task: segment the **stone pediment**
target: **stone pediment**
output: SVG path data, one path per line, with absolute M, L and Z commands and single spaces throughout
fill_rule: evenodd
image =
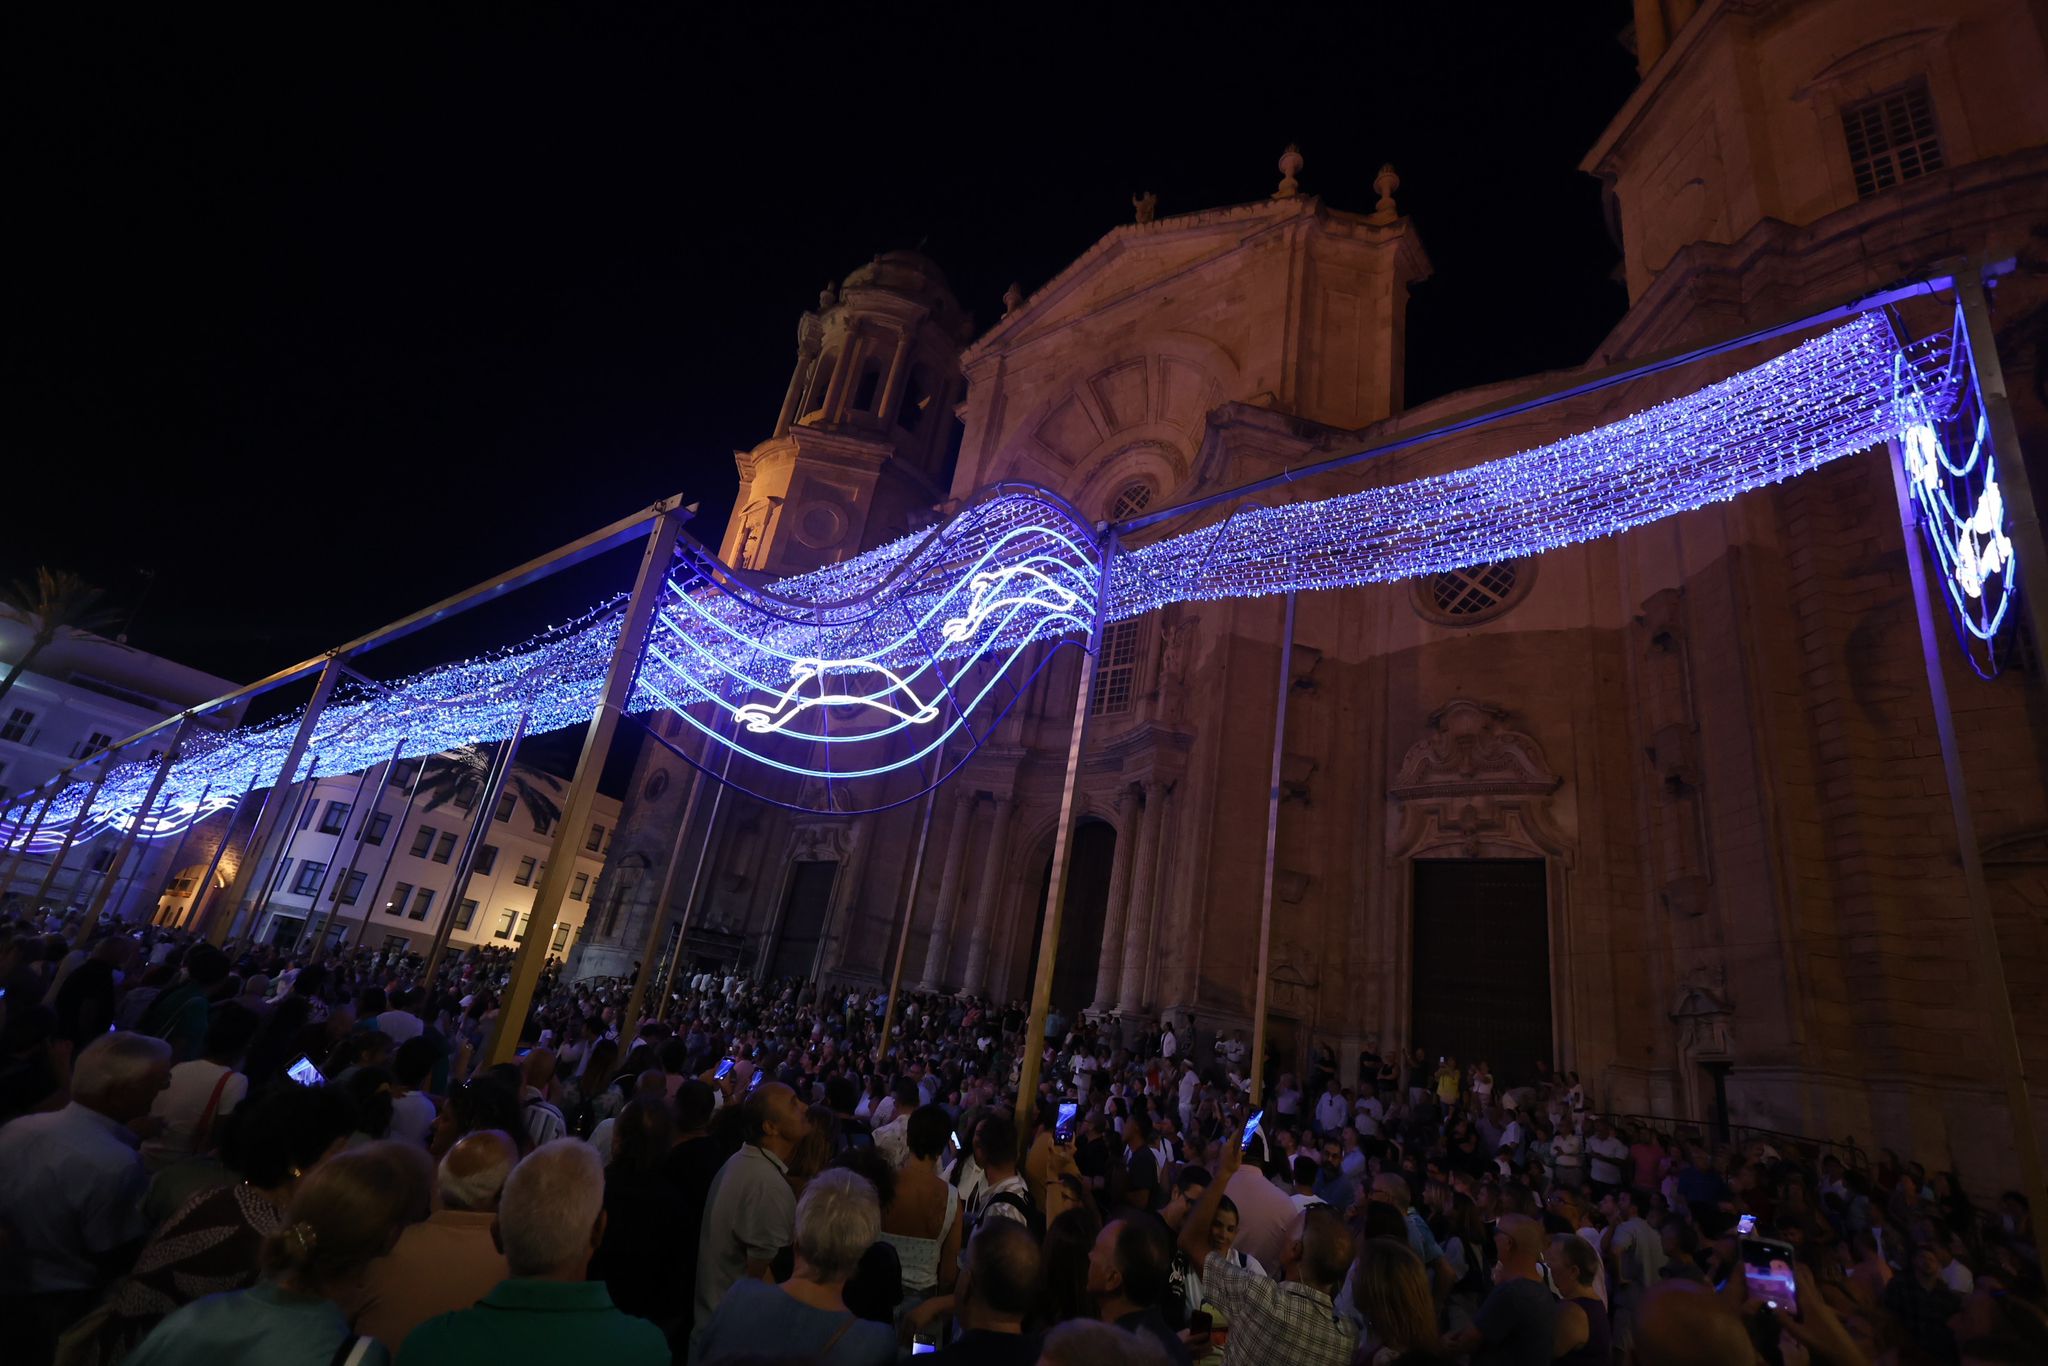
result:
M 1123 225 L 1111 231 L 991 328 L 962 355 L 962 368 L 969 369 L 994 351 L 1015 351 L 1084 317 L 1097 317 L 1106 309 L 1235 252 L 1277 226 L 1322 212 L 1317 199 L 1307 198 L 1262 202 Z
M 1508 727 L 1509 714 L 1502 709 L 1459 698 L 1450 702 L 1429 717 L 1427 732 L 1406 752 L 1390 793 L 1401 799 L 1463 795 L 1544 795 L 1553 792 L 1562 781 L 1550 771 L 1534 738 Z

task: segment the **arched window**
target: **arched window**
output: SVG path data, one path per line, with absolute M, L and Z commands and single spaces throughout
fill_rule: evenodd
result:
M 1108 519 L 1113 522 L 1119 522 L 1135 516 L 1144 511 L 1150 504 L 1154 496 L 1153 486 L 1143 480 L 1134 480 L 1124 485 L 1111 502 Z
M 839 359 L 838 354 L 835 350 L 820 356 L 815 362 L 805 396 L 800 406 L 805 416 L 822 410 L 826 394 Z
M 1418 611 L 1425 617 L 1447 625 L 1463 626 L 1477 624 L 1503 614 L 1524 596 L 1533 577 L 1533 565 L 1525 560 L 1506 560 L 1443 571 L 1417 581 L 1414 600 Z
M 867 412 L 879 411 L 879 391 L 882 378 L 882 369 L 879 361 L 871 360 L 864 364 L 851 404 L 851 409 Z

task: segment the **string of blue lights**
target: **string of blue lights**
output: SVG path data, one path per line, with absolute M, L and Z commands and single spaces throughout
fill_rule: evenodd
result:
M 889 775 L 918 775 L 934 753 L 971 754 L 1048 661 L 1027 652 L 1035 642 L 1085 638 L 1097 620 L 1124 620 L 1179 602 L 1343 588 L 1534 555 L 1733 498 L 1893 439 L 1901 442 L 1964 635 L 1989 649 L 2008 613 L 2012 551 L 1967 348 L 1944 334 L 1907 345 L 1873 312 L 1719 382 L 1586 432 L 1491 461 L 1320 499 L 1237 508 L 1217 522 L 1117 553 L 1104 576 L 1100 534 L 1056 494 L 1021 484 L 986 490 L 944 524 L 842 562 L 756 589 L 691 542 L 680 551 L 641 653 L 630 710 L 672 712 L 732 757 L 730 781 L 771 801 L 842 813 L 896 803 L 875 786 Z M 350 684 L 320 717 L 301 779 L 362 771 L 397 751 L 411 758 L 505 737 L 524 711 L 535 734 L 586 721 L 597 702 L 624 614 L 616 599 L 563 626 L 502 651 L 379 685 Z M 87 811 L 85 782 L 61 791 L 41 814 L 22 806 L 0 823 L 0 846 L 40 853 L 136 824 L 142 838 L 164 838 L 276 781 L 299 718 L 288 716 L 193 741 L 177 762 L 153 811 L 140 810 L 154 767 L 145 761 L 115 767 Z

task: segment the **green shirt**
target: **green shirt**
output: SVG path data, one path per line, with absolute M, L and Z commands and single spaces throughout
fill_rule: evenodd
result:
M 664 1334 L 652 1323 L 617 1311 L 603 1282 L 567 1282 L 513 1278 L 500 1282 L 476 1307 L 441 1315 L 426 1322 L 406 1338 L 400 1356 L 401 1366 L 559 1366 L 566 1362 L 602 1362 L 606 1366 L 668 1366 L 671 1356 Z

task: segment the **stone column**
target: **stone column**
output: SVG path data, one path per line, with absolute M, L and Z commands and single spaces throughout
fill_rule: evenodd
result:
M 892 422 L 903 398 L 900 390 L 911 344 L 911 335 L 908 330 L 898 334 L 880 394 L 877 416 L 885 423 Z
M 1115 799 L 1118 834 L 1114 852 L 1093 1003 L 1090 1012 L 1105 1013 L 1114 1010 L 1121 977 L 1125 916 L 1133 858 L 1130 850 L 1138 835 L 1131 820 L 1132 792 L 1126 787 Z
M 797 408 L 813 372 L 817 357 L 816 348 L 806 350 L 800 349 L 797 363 L 772 435 L 777 438 L 785 434 L 798 414 Z
M 949 967 L 954 916 L 964 859 L 966 841 L 979 794 L 969 790 L 956 796 L 923 972 L 918 989 L 930 991 L 942 989 Z
M 1153 916 L 1157 864 L 1165 796 L 1165 783 L 1155 779 L 1144 783 L 1144 807 L 1130 881 L 1128 908 L 1124 919 L 1121 981 L 1117 1010 L 1124 1015 L 1136 1015 L 1142 1011 L 1146 958 Z
M 985 990 L 998 893 L 1002 877 L 1008 824 L 1014 800 L 1006 795 L 996 798 L 969 938 L 968 959 L 961 989 L 970 994 L 980 994 Z

